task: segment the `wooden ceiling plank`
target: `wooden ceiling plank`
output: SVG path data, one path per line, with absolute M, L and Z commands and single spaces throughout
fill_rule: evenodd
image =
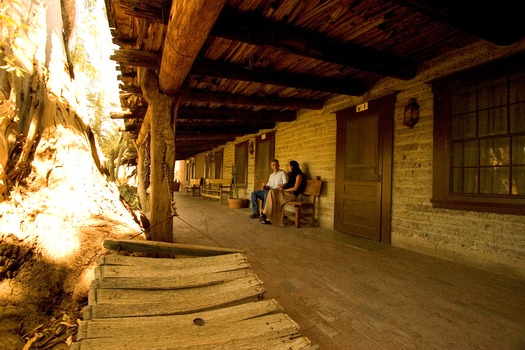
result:
M 160 65 L 159 80 L 159 84 L 160 88 L 164 93 L 172 95 L 178 93 L 184 82 L 192 65 L 222 9 L 227 0 L 199 0 L 185 1 L 173 0 L 170 13 L 170 18 L 164 42 L 164 48 Z
M 436 20 L 464 30 L 492 43 L 503 46 L 510 45 L 521 39 L 525 34 L 525 26 L 523 23 L 522 6 L 519 1 L 511 0 L 501 0 L 496 3 L 473 1 L 447 1 L 423 0 L 393 0 L 401 5 L 410 7 Z
M 168 22 L 168 15 L 170 11 L 170 4 L 168 1 L 158 0 L 150 0 L 146 1 L 142 0 L 113 0 L 114 6 L 120 7 L 124 12 L 131 16 L 140 18 L 145 19 L 152 22 L 157 22 L 167 24 Z
M 306 31 L 290 25 L 279 23 L 247 14 L 240 14 L 224 11 L 219 17 L 212 30 L 211 35 L 232 40 L 271 48 L 286 52 L 304 56 L 318 60 L 334 63 L 374 73 L 379 75 L 393 77 L 406 80 L 414 78 L 417 73 L 416 65 L 407 60 L 403 60 L 394 56 L 381 53 L 349 43 L 340 43 L 312 32 Z

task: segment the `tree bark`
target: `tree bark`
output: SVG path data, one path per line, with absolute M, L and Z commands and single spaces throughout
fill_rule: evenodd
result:
M 168 25 L 161 62 L 159 75 L 160 89 L 167 94 L 178 94 L 191 67 L 196 58 L 198 53 L 217 19 L 226 1 L 227 0 L 190 0 L 183 1 L 177 0 L 173 0 L 170 13 L 170 21 Z
M 147 69 L 141 76 L 141 86 L 144 95 L 151 109 L 151 117 L 150 121 L 151 131 L 151 159 L 150 204 L 151 209 L 150 216 L 151 225 L 150 234 L 153 241 L 173 242 L 173 220 L 174 210 L 172 200 L 172 187 L 175 158 L 175 141 L 171 123 L 173 112 L 175 105 L 173 97 L 161 93 L 158 88 L 158 80 L 157 76 L 153 70 Z

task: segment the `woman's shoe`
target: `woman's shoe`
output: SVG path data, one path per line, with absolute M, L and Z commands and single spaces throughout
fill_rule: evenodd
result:
M 260 222 L 263 224 L 271 224 L 271 222 L 267 220 L 267 218 L 265 214 L 262 214 L 260 218 Z

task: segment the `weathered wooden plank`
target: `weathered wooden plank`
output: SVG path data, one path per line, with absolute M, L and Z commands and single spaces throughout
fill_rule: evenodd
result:
M 141 304 L 158 304 L 160 309 L 169 309 L 171 314 L 176 314 L 199 311 L 242 302 L 251 301 L 256 301 L 261 299 L 266 290 L 261 281 L 255 277 L 248 277 L 216 285 L 189 289 L 169 290 L 137 290 L 105 289 L 97 289 L 94 293 L 89 305 L 100 305 L 104 307 L 109 307 L 109 305 L 114 305 L 116 309 L 139 309 Z
M 179 345 L 176 339 L 172 340 L 172 343 L 166 346 L 162 346 L 162 350 L 201 350 L 205 349 L 224 350 L 317 350 L 320 348 L 316 345 L 312 345 L 309 339 L 305 337 L 295 338 L 290 336 L 279 338 L 268 339 L 263 335 L 254 335 L 250 338 L 234 339 L 221 340 L 210 346 L 198 344 L 194 345 L 190 344 Z M 127 349 L 139 349 L 143 350 L 152 349 L 160 349 L 154 344 L 150 344 L 147 340 L 140 344 L 138 348 L 124 345 L 125 341 L 109 343 L 111 342 L 86 340 L 72 345 L 70 350 L 106 350 L 111 348 L 112 350 Z
M 250 268 L 245 264 L 241 264 L 234 262 L 217 265 L 211 265 L 177 268 L 160 268 L 156 269 L 155 267 L 123 266 L 101 266 L 97 269 L 99 273 L 96 278 L 130 277 L 134 277 L 138 278 L 147 277 L 155 278 L 164 277 L 170 278 L 171 277 L 184 277 L 188 275 L 192 275 L 212 273 L 244 269 Z
M 97 279 L 92 282 L 91 288 L 111 288 L 134 289 L 149 289 L 153 288 L 158 289 L 171 289 L 190 288 L 204 286 L 221 283 L 236 279 L 255 275 L 251 269 L 244 269 L 243 270 L 223 271 L 211 274 L 207 274 L 191 276 L 177 277 L 169 277 L 151 278 L 147 277 L 139 278 L 130 277 Z
M 156 241 L 132 240 L 120 240 L 106 239 L 103 243 L 104 248 L 112 250 L 122 250 L 132 252 L 138 252 L 156 254 L 170 254 L 177 255 L 200 256 L 209 256 L 234 253 L 243 253 L 244 251 L 239 249 L 205 246 L 192 245 L 176 243 L 171 243 Z
M 171 315 L 144 317 L 135 317 L 113 318 L 85 320 L 80 323 L 77 340 L 85 339 L 88 337 L 102 337 L 108 334 L 120 334 L 133 333 L 139 330 L 168 326 L 192 323 L 195 319 L 200 318 L 207 322 L 211 321 L 217 323 L 230 323 L 270 314 L 280 313 L 285 312 L 275 299 L 271 299 L 257 302 L 250 302 L 239 305 L 230 306 L 224 308 L 192 313 L 188 313 L 183 315 Z
M 179 345 L 177 339 L 173 339 L 171 344 L 162 347 L 163 350 L 201 350 L 205 349 L 224 350 L 317 350 L 320 348 L 316 345 L 312 345 L 310 341 L 307 337 L 302 337 L 298 338 L 290 336 L 284 336 L 280 338 L 267 339 L 264 335 L 254 335 L 248 338 L 219 340 L 214 345 L 188 344 Z M 86 340 L 72 345 L 70 350 L 105 350 L 110 349 L 114 350 L 127 349 L 138 349 L 142 350 L 153 349 L 160 349 L 156 344 L 152 344 L 147 340 L 142 343 L 137 347 L 127 346 L 123 344 L 127 341 L 108 342 Z
M 160 258 L 140 257 L 126 256 L 113 254 L 100 257 L 98 264 L 107 266 L 112 265 L 128 266 L 144 268 L 167 269 L 180 269 L 196 267 L 203 267 L 212 265 L 237 264 L 240 266 L 250 267 L 246 255 L 242 253 L 233 253 L 229 254 L 203 257 L 183 258 L 170 259 L 168 258 Z
M 261 341 L 257 339 L 243 339 L 230 341 L 226 343 L 214 344 L 212 348 L 215 350 L 316 350 L 320 348 L 316 345 L 312 345 L 309 339 L 305 337 L 301 337 L 299 338 L 294 338 L 290 339 L 286 338 L 268 339 Z M 191 345 L 180 347 L 178 345 L 172 344 L 171 346 L 163 347 L 163 350 L 203 350 L 202 344 L 193 346 Z M 71 345 L 70 350 L 95 350 L 97 349 L 87 344 L 87 343 L 77 342 Z M 146 346 L 142 349 L 151 349 L 151 347 Z
M 260 279 L 253 275 L 219 284 L 194 288 L 189 288 L 173 290 L 157 289 L 132 290 L 128 289 L 99 288 L 94 289 L 94 300 L 96 304 L 140 303 L 153 301 L 158 302 L 184 303 L 188 305 L 196 303 L 196 300 L 201 299 L 206 303 L 214 303 L 217 296 L 223 295 L 227 296 L 230 293 L 236 293 L 245 289 L 250 291 L 254 295 L 258 295 L 265 290 Z M 209 300 L 203 300 L 206 298 L 212 298 Z
M 132 317 L 163 315 L 172 315 L 205 310 L 214 307 L 218 307 L 232 304 L 260 299 L 265 290 L 263 286 L 256 286 L 252 288 L 246 288 L 227 294 L 222 293 L 215 295 L 209 295 L 197 297 L 193 300 L 185 302 L 168 300 L 170 293 L 156 295 L 157 299 L 140 300 L 118 303 L 115 299 L 115 303 L 99 303 L 87 306 L 83 310 L 83 319 L 118 317 Z M 146 294 L 155 295 L 159 291 L 155 291 L 148 293 L 137 293 L 140 294 Z
M 189 346 L 200 346 L 205 349 L 216 349 L 218 345 L 227 345 L 233 341 L 245 340 L 249 343 L 253 342 L 263 344 L 268 340 L 277 339 L 290 339 L 299 336 L 299 327 L 290 317 L 283 313 L 271 314 L 230 323 L 210 321 L 197 315 L 192 319 L 187 319 L 183 324 L 172 323 L 163 327 L 150 327 L 147 332 L 134 332 L 128 331 L 117 337 L 112 331 L 108 338 L 89 338 L 81 341 L 81 346 L 87 345 L 90 349 L 131 349 L 164 348 L 183 349 Z M 198 326 L 200 319 L 204 322 L 203 326 Z

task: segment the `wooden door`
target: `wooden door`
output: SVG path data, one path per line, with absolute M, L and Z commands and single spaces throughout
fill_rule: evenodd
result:
M 370 101 L 363 105 L 344 110 L 337 113 L 337 128 L 336 185 L 334 226 L 336 230 L 379 242 L 390 243 L 391 176 L 392 152 L 393 115 L 395 100 L 395 95 L 390 95 L 377 100 Z
M 275 133 L 271 132 L 257 137 L 256 140 L 255 155 L 254 190 L 257 190 L 261 188 L 261 184 L 267 182 L 270 175 L 273 171 L 270 164 L 275 156 Z M 281 167 L 283 163 L 280 161 Z

